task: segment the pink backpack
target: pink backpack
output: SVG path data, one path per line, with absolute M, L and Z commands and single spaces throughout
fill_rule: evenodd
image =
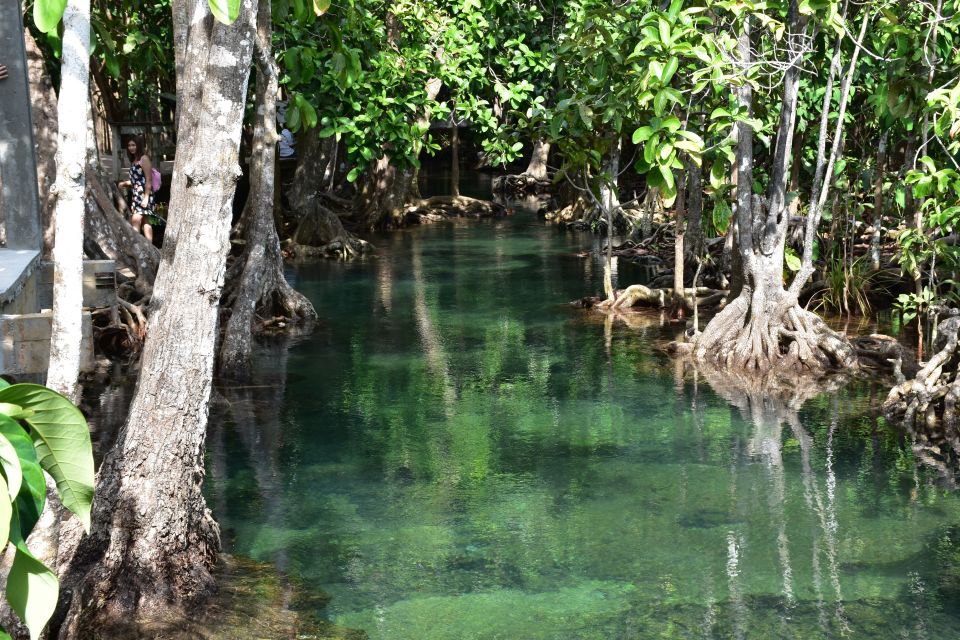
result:
M 161 174 L 157 168 L 153 167 L 151 172 L 152 190 L 153 192 L 157 192 L 161 188 L 162 182 L 162 178 Z

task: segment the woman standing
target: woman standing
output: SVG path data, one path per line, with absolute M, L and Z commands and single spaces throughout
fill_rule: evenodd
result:
M 154 215 L 155 203 L 153 190 L 152 165 L 150 158 L 146 155 L 143 136 L 134 136 L 128 140 L 126 148 L 130 164 L 128 180 L 120 183 L 121 188 L 128 188 L 128 203 L 131 214 L 130 223 L 138 233 L 142 231 L 147 240 L 153 242 L 153 228 L 151 222 Z

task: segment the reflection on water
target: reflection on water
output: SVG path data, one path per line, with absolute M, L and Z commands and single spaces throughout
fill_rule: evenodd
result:
M 661 356 L 656 346 L 680 328 L 662 328 L 657 317 L 633 316 L 631 325 L 570 309 L 565 302 L 600 289 L 601 270 L 575 255 L 591 238 L 559 232 L 520 212 L 512 219 L 440 225 L 397 233 L 374 241 L 382 255 L 370 261 L 299 266 L 294 276 L 323 316 L 317 334 L 290 344 L 274 341 L 260 346 L 256 384 L 223 391 L 211 420 L 208 494 L 230 552 L 277 565 L 283 572 L 330 596 L 319 616 L 383 639 L 584 638 L 947 638 L 960 633 L 960 499 L 915 462 L 908 443 L 872 416 L 869 390 L 860 384 L 803 401 L 734 390 Z M 636 280 L 628 265 L 620 264 L 621 282 Z

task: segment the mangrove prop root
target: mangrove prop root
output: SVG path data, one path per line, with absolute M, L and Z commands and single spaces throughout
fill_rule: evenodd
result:
M 938 323 L 938 340 L 934 345 L 935 354 L 917 373 L 913 379 L 903 381 L 891 390 L 883 406 L 884 413 L 887 418 L 901 422 L 910 429 L 941 430 L 953 436 L 950 440 L 951 444 L 955 444 L 958 426 L 957 403 L 960 398 L 960 380 L 958 376 L 960 332 L 960 316 L 954 315 Z
M 698 361 L 709 362 L 722 369 L 764 374 L 776 370 L 783 371 L 790 370 L 817 374 L 833 370 L 856 369 L 858 365 L 855 350 L 845 336 L 832 330 L 815 314 L 799 307 L 795 297 L 785 291 L 765 295 L 757 291 L 745 291 L 717 314 L 695 341 L 692 348 L 684 348 Z
M 673 302 L 673 289 L 657 288 L 650 288 L 636 283 L 623 290 L 617 292 L 612 300 L 605 300 L 594 305 L 598 310 L 621 310 L 636 306 L 644 306 L 662 309 L 671 306 Z M 723 300 L 728 292 L 703 287 L 685 288 L 683 302 L 688 311 L 693 311 L 694 300 L 699 307 L 707 307 L 718 304 Z

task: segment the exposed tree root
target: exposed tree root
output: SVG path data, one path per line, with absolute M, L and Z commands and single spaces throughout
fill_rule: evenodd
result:
M 659 308 L 667 308 L 673 304 L 673 289 L 659 288 L 650 288 L 636 283 L 623 290 L 618 290 L 613 300 L 603 300 L 592 306 L 600 310 L 621 310 L 636 306 L 645 306 Z M 699 307 L 708 307 L 718 305 L 726 296 L 728 292 L 702 287 L 697 288 L 688 288 L 684 290 L 684 305 L 689 311 L 693 311 L 694 299 Z
M 500 195 L 521 197 L 527 195 L 532 195 L 549 193 L 551 189 L 552 184 L 550 180 L 545 178 L 539 178 L 533 175 L 527 173 L 496 176 L 492 182 L 492 193 Z
M 506 216 L 509 211 L 501 204 L 460 195 L 462 196 L 436 196 L 417 200 L 406 206 L 405 211 L 405 218 L 409 221 L 420 223 L 433 222 L 452 217 L 469 217 L 478 218 Z
M 918 371 L 914 379 L 903 381 L 891 390 L 883 406 L 884 413 L 889 419 L 896 420 L 917 431 L 924 430 L 931 436 L 945 438 L 956 452 L 960 453 L 957 406 L 960 395 L 960 377 L 958 377 L 960 332 L 960 318 L 955 310 L 952 316 L 939 323 L 937 340 L 934 346 L 935 355 Z
M 346 230 L 336 214 L 318 201 L 318 199 L 312 199 L 307 211 L 302 214 L 298 227 L 290 240 L 284 244 L 284 252 L 287 256 L 304 258 L 321 257 L 347 259 L 373 252 L 373 246 Z
M 799 307 L 796 298 L 782 289 L 768 296 L 759 291 L 746 290 L 717 314 L 710 322 L 702 334 L 696 335 L 692 343 L 675 345 L 678 351 L 692 354 L 697 361 L 709 362 L 722 369 L 763 374 L 773 371 L 794 371 L 812 373 L 822 373 L 833 370 L 854 370 L 858 365 L 854 349 L 846 337 L 832 330 L 815 314 Z

